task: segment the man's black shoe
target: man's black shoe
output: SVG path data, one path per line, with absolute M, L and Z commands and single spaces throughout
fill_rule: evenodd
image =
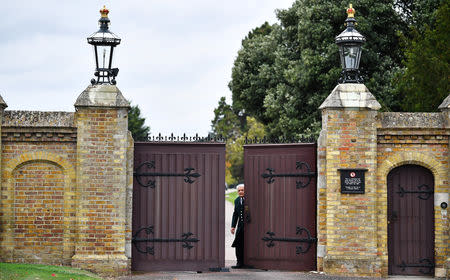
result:
M 243 265 L 235 265 L 237 266 L 233 266 L 230 268 L 236 269 L 240 269 L 244 267 Z

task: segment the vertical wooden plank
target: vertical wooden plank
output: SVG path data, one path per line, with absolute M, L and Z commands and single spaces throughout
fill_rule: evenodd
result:
M 298 244 L 278 240 L 274 242 L 274 246 L 269 248 L 261 239 L 269 230 L 275 233 L 275 238 L 304 238 L 307 236 L 296 236 L 296 226 L 303 226 L 311 232 L 312 237 L 316 236 L 315 222 L 316 188 L 316 179 L 312 180 L 308 188 L 296 190 L 296 177 L 274 177 L 274 182 L 269 184 L 266 180 L 262 179 L 261 174 L 266 173 L 266 168 L 273 168 L 275 174 L 296 173 L 296 157 L 305 158 L 315 172 L 316 146 L 309 144 L 294 144 L 284 145 L 278 144 L 276 145 L 246 145 L 244 149 L 245 177 L 246 193 L 257 201 L 251 200 L 252 224 L 247 226 L 246 235 L 245 252 L 249 253 L 245 258 L 245 262 L 258 268 L 296 270 L 314 270 L 316 265 L 316 243 L 312 244 L 310 251 L 306 254 L 296 254 L 296 246 L 306 244 Z M 253 165 L 259 167 L 253 169 L 248 165 L 251 160 Z M 258 185 L 258 189 L 253 189 L 253 185 Z M 299 196 L 299 192 L 303 193 L 305 197 Z M 251 253 L 258 252 L 256 257 Z M 253 196 L 253 191 L 258 193 Z M 260 183 L 252 183 L 258 181 Z

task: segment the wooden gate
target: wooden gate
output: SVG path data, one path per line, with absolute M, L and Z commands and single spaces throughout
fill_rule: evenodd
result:
M 250 223 L 245 225 L 245 238 L 244 261 L 246 265 L 250 265 L 256 268 L 266 269 L 311 271 L 316 269 L 316 144 L 275 144 L 271 145 L 244 145 L 245 193 L 251 219 Z
M 415 165 L 403 165 L 392 170 L 387 177 L 388 191 L 388 242 L 389 274 L 400 275 L 434 275 L 434 179 L 432 173 L 427 169 L 423 167 Z
M 224 267 L 224 199 L 225 177 L 225 144 L 197 143 L 136 143 L 134 157 L 133 210 L 132 269 L 142 271 L 169 270 L 185 270 L 202 271 Z

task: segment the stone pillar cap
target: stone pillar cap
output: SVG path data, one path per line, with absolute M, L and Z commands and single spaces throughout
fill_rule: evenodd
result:
M 76 107 L 97 107 L 120 108 L 129 108 L 130 104 L 123 96 L 121 92 L 115 85 L 105 84 L 97 84 L 88 86 L 80 95 L 77 99 L 74 105 Z
M 450 110 L 450 95 L 446 97 L 442 103 L 438 108 L 439 109 L 442 111 L 446 110 Z
M 0 96 L 0 109 L 6 109 L 4 108 L 8 107 L 6 103 L 3 99 L 1 95 Z
M 371 110 L 378 110 L 382 107 L 375 98 L 369 91 L 364 84 L 350 83 L 340 84 L 335 87 L 330 95 L 326 99 L 319 108 L 322 110 L 328 108 L 365 108 Z

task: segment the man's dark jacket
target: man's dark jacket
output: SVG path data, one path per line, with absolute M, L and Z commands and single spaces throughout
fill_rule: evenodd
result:
M 232 247 L 237 247 L 235 246 L 243 245 L 243 234 L 244 216 L 244 212 L 245 198 L 243 204 L 241 204 L 240 197 L 237 197 L 234 202 L 234 210 L 233 214 L 231 227 L 235 229 L 237 224 L 237 228 L 235 234 L 235 239 L 232 245 Z

